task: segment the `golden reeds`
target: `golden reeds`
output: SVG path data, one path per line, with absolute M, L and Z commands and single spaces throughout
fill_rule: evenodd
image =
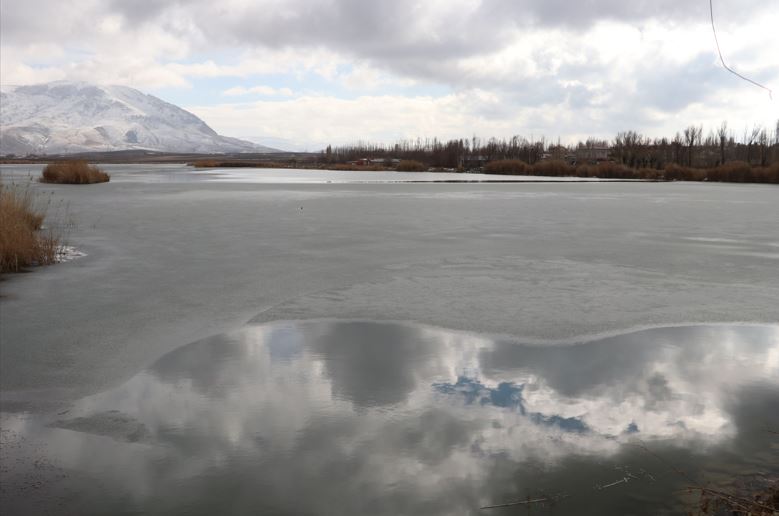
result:
M 87 184 L 107 182 L 110 180 L 110 175 L 93 165 L 89 165 L 86 161 L 63 161 L 49 164 L 43 170 L 40 182 L 46 183 L 67 184 Z
M 28 266 L 50 264 L 56 261 L 61 245 L 59 239 L 55 233 L 50 230 L 41 230 L 45 214 L 34 207 L 34 197 L 31 189 L 0 184 L 0 272 L 16 272 Z

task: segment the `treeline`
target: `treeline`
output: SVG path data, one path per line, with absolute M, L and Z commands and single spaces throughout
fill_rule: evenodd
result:
M 633 131 L 619 132 L 613 142 L 612 155 L 615 161 L 637 168 L 666 168 L 669 164 L 673 164 L 692 168 L 711 168 L 732 161 L 739 161 L 753 166 L 766 167 L 779 161 L 779 119 L 775 128 L 769 129 L 758 125 L 744 131 L 738 136 L 728 126 L 727 122 L 723 122 L 718 128 L 709 130 L 704 137 L 704 130 L 702 126 L 690 126 L 679 132 L 672 138 L 649 138 Z
M 406 140 L 390 145 L 363 143 L 326 147 L 319 159 L 320 165 L 327 167 L 342 164 L 369 162 L 376 165 L 385 164 L 389 169 L 392 160 L 416 161 L 434 169 L 479 170 L 489 173 L 542 175 L 570 175 L 582 177 L 606 177 L 632 179 L 666 179 L 759 182 L 779 182 L 779 120 L 774 128 L 759 126 L 737 133 L 725 123 L 707 132 L 700 126 L 690 126 L 668 138 L 650 138 L 634 131 L 619 132 L 612 141 L 591 139 L 572 145 L 549 142 L 545 138 L 529 139 L 519 136 L 506 139 L 492 138 L 485 140 L 479 138 L 448 140 L 428 139 Z
M 361 142 L 355 144 L 339 146 L 329 146 L 322 153 L 321 160 L 325 163 L 346 163 L 366 159 L 378 161 L 395 159 L 420 162 L 432 168 L 452 168 L 467 167 L 477 163 L 503 159 L 520 159 L 530 163 L 540 160 L 548 146 L 544 140 L 531 141 L 519 136 L 515 136 L 509 139 L 492 138 L 488 140 L 477 138 L 443 141 L 435 138 L 431 139 L 403 140 L 392 145 L 376 144 Z

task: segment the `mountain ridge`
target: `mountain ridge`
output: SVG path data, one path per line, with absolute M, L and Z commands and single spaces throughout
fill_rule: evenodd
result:
M 0 154 L 8 155 L 51 154 L 64 154 L 126 150 L 141 150 L 183 153 L 272 153 L 280 150 L 247 141 L 220 135 L 197 116 L 173 104 L 130 87 L 117 85 L 101 85 L 66 80 L 35 85 L 3 85 L 0 89 Z

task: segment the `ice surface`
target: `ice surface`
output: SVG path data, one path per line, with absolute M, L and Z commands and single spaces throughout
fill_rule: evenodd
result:
M 67 185 L 33 185 L 68 204 L 75 224 L 66 240 L 88 256 L 5 279 L 0 300 L 0 384 L 4 403 L 22 407 L 64 402 L 120 384 L 170 350 L 203 337 L 232 330 L 251 320 L 262 322 L 286 319 L 347 318 L 412 321 L 485 334 L 508 334 L 529 342 L 550 343 L 575 340 L 642 327 L 715 322 L 779 322 L 779 278 L 776 255 L 779 238 L 779 187 L 762 185 L 680 183 L 376 184 L 270 184 L 184 180 L 194 172 L 177 166 L 111 167 L 112 182 L 82 187 Z M 40 166 L 1 167 L 3 178 L 35 175 Z
M 519 499 L 536 491 L 568 494 L 555 508 L 555 513 L 582 516 L 684 514 L 690 478 L 670 473 L 661 456 L 711 489 L 730 489 L 730 483 L 779 475 L 779 453 L 767 428 L 779 428 L 779 325 L 714 325 L 650 329 L 568 346 L 537 346 L 519 341 L 408 323 L 320 320 L 250 325 L 178 347 L 118 387 L 87 397 L 54 414 L 0 414 L 3 487 L 0 510 L 4 514 L 221 514 L 425 515 L 480 514 L 479 507 Z M 71 497 L 56 496 L 63 490 L 79 493 Z

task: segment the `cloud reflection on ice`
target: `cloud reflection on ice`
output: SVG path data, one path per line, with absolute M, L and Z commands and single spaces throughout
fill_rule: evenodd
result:
M 652 329 L 576 345 L 538 346 L 409 324 L 317 321 L 258 325 L 190 344 L 160 359 L 153 367 L 116 389 L 82 400 L 67 418 L 79 418 L 79 434 L 48 429 L 51 444 L 93 439 L 85 420 L 108 411 L 130 416 L 148 430 L 146 442 L 163 446 L 164 452 L 131 452 L 139 444 L 114 443 L 104 457 L 96 458 L 86 445 L 57 455 L 69 467 L 102 475 L 144 509 L 177 489 L 185 499 L 226 500 L 229 492 L 251 506 L 278 512 L 351 514 L 464 513 L 529 486 L 535 477 L 560 486 L 573 481 L 561 472 L 585 472 L 625 455 L 625 444 L 636 438 L 691 452 L 734 446 L 746 438 L 745 419 L 773 418 L 764 408 L 779 405 L 779 326 L 717 326 Z

